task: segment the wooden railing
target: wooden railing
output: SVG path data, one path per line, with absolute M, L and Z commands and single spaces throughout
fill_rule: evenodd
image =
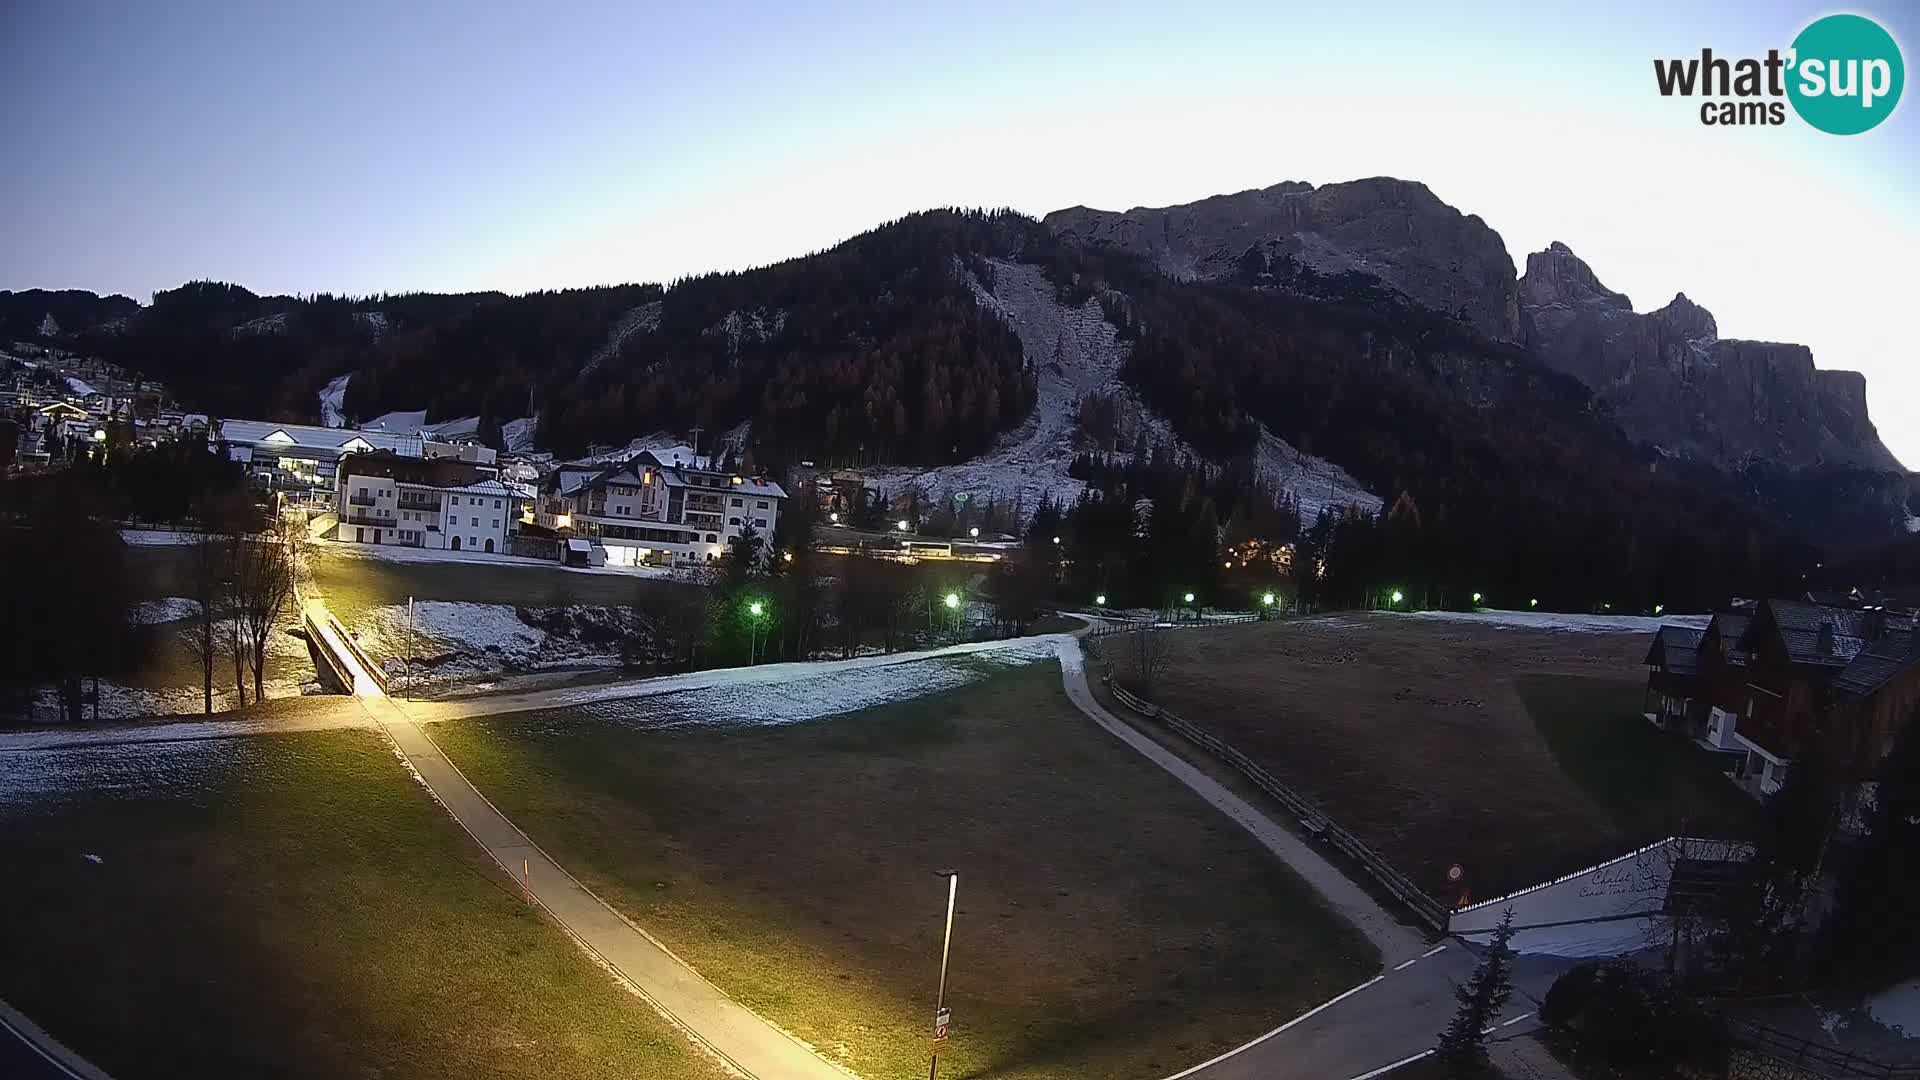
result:
M 1864 1058 L 1830 1045 L 1787 1033 L 1750 1020 L 1727 1017 L 1726 1025 L 1730 1040 L 1734 1046 L 1817 1075 L 1842 1080 L 1920 1080 L 1920 1064 L 1891 1065 Z
M 1224 741 L 1172 712 L 1139 697 L 1118 684 L 1107 672 L 1102 679 L 1116 700 L 1127 708 L 1159 722 L 1219 759 L 1285 807 L 1311 835 L 1324 839 L 1363 867 L 1386 891 L 1398 899 L 1423 922 L 1439 931 L 1446 932 L 1452 915 L 1445 905 L 1426 893 L 1364 843 L 1331 819 L 1325 812 L 1274 777 L 1270 772 Z M 1133 631 L 1138 631 L 1138 625 L 1107 633 Z

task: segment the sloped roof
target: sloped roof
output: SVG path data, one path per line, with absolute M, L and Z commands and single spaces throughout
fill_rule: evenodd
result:
M 374 450 L 388 450 L 404 456 L 419 457 L 422 453 L 422 441 L 418 436 L 385 432 L 224 418 L 220 423 L 220 438 L 229 443 L 263 444 L 271 442 L 337 454 L 347 452 L 349 444 L 358 440 Z
M 1729 664 L 1746 665 L 1749 652 L 1744 648 L 1742 640 L 1751 621 L 1751 616 L 1743 612 L 1722 612 L 1714 614 L 1709 624 L 1709 630 L 1716 632 L 1720 642 L 1722 653 Z
M 1670 673 L 1681 675 L 1697 674 L 1700 649 L 1705 630 L 1670 624 L 1661 626 L 1656 632 L 1648 653 L 1646 663 L 1651 664 L 1656 662 L 1655 653 L 1659 654 L 1658 662 L 1663 663 Z
M 1767 604 L 1792 662 L 1830 666 L 1844 665 L 1869 645 L 1879 629 L 1874 622 L 1885 617 L 1883 613 L 1797 601 L 1770 600 Z
M 1830 684 L 1836 691 L 1861 696 L 1870 695 L 1894 677 L 1909 668 L 1920 664 L 1920 633 L 1911 628 L 1891 630 L 1855 656 Z

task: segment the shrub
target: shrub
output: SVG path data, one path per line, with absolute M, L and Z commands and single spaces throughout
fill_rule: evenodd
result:
M 1558 978 L 1545 997 L 1539 1013 L 1542 1023 L 1567 1033 L 1581 1050 L 1614 1065 L 1652 1075 L 1665 1075 L 1682 1066 L 1716 1075 L 1726 1070 L 1729 1040 L 1722 1022 L 1675 988 L 1667 977 L 1621 960 L 1577 965 Z

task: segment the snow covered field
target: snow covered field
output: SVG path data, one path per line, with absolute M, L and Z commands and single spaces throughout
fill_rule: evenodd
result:
M 343 409 L 345 392 L 350 381 L 351 375 L 342 375 L 328 382 L 319 393 L 320 409 L 323 425 L 330 428 L 341 428 L 346 426 Z
M 445 601 L 422 601 L 413 606 L 413 653 L 417 658 L 413 692 L 419 695 L 464 688 L 476 680 L 561 666 L 572 668 L 616 667 L 620 664 L 619 641 L 630 616 L 617 609 L 577 605 L 562 612 L 542 608 L 544 624 L 564 630 L 559 633 L 523 622 L 515 606 Z M 373 608 L 349 629 L 372 656 L 382 659 L 390 676 L 403 672 L 408 642 L 408 608 L 403 604 Z
M 242 740 L 228 740 L 61 748 L 0 753 L 0 817 L 11 809 L 70 796 L 83 796 L 88 800 L 122 797 L 146 797 L 163 790 L 183 799 L 216 789 L 223 776 L 256 756 L 253 746 Z
M 1703 629 L 1711 619 L 1709 615 L 1680 615 L 1659 617 L 1641 616 L 1585 615 L 1527 611 L 1482 610 L 1473 612 L 1427 611 L 1413 613 L 1410 617 L 1520 628 L 1595 633 L 1651 633 L 1664 624 Z

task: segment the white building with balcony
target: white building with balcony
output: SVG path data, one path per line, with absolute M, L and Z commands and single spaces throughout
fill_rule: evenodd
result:
M 587 538 L 605 548 L 608 565 L 691 566 L 719 560 L 732 540 L 750 528 L 764 541 L 770 542 L 787 494 L 782 487 L 769 479 L 722 471 L 684 447 L 681 451 L 645 452 L 625 462 L 611 465 L 563 465 L 548 477 L 538 496 L 535 523 L 572 538 Z

